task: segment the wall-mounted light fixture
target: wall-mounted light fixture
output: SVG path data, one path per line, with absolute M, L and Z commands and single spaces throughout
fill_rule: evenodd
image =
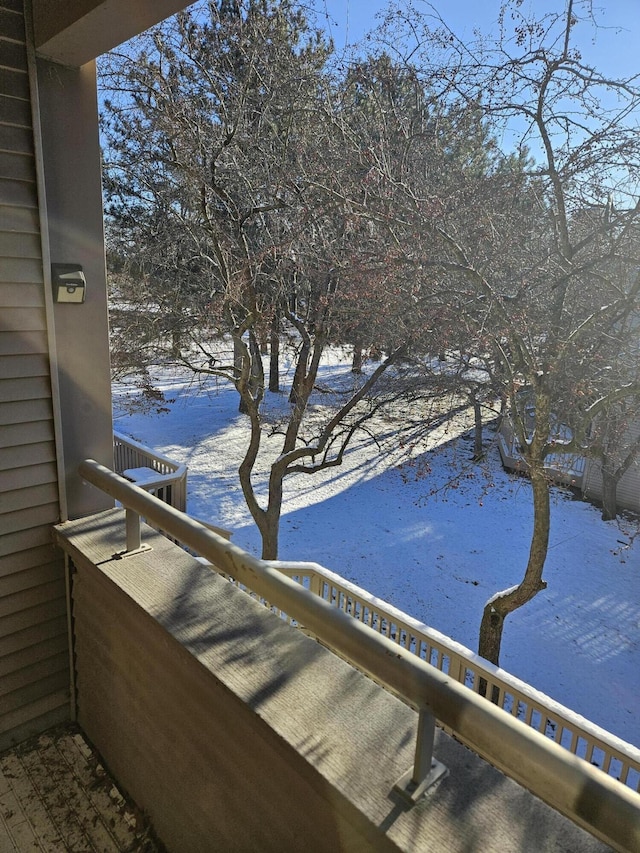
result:
M 85 301 L 86 289 L 86 279 L 81 265 L 69 263 L 54 263 L 51 268 L 52 274 L 52 281 L 54 301 L 60 303 L 82 303 Z

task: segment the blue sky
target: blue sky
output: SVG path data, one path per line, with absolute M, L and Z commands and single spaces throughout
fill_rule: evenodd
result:
M 595 17 L 601 27 L 595 35 L 591 27 L 582 24 L 576 34 L 584 33 L 583 37 L 578 39 L 585 60 L 604 70 L 619 74 L 640 73 L 640 0 L 593 0 Z M 324 8 L 328 17 L 327 29 L 332 33 L 337 49 L 362 38 L 365 32 L 376 25 L 376 15 L 389 5 L 384 0 L 318 0 L 318 8 Z M 502 0 L 440 0 L 433 4 L 453 31 L 462 39 L 472 39 L 475 27 L 489 32 L 497 19 Z M 565 7 L 565 0 L 524 0 L 522 9 L 530 10 L 536 14 L 552 11 L 562 11 Z M 427 0 L 415 0 L 416 8 L 423 8 L 426 15 L 430 10 Z

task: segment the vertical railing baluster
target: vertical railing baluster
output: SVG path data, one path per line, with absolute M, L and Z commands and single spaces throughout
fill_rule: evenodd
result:
M 428 709 L 424 708 L 419 710 L 418 724 L 413 768 L 403 775 L 393 788 L 412 803 L 417 801 L 425 792 L 448 772 L 446 766 L 435 759 L 433 755 L 436 721 L 435 717 Z

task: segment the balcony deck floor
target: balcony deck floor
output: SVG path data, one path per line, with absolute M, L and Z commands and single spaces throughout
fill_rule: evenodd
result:
M 0 853 L 60 853 L 67 851 L 82 853 L 159 853 L 162 849 L 152 837 L 144 817 L 121 793 L 101 763 L 99 758 L 76 727 L 66 726 L 41 735 L 0 754 Z
M 112 558 L 124 543 L 124 513 L 119 509 L 60 525 L 56 535 L 72 557 L 79 719 L 131 790 L 139 791 L 169 849 L 183 853 L 192 850 L 319 851 L 390 849 L 439 853 L 599 853 L 611 850 L 442 731 L 436 730 L 435 755 L 450 771 L 414 808 L 409 808 L 391 788 L 413 762 L 417 714 L 315 641 L 298 632 L 155 531 L 144 526 L 144 542 L 153 546 L 124 560 Z

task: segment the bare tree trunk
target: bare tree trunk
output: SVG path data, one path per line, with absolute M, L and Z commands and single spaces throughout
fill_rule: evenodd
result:
M 259 344 L 254 332 L 250 329 L 249 336 L 249 343 L 248 347 L 244 352 L 239 344 L 236 350 L 238 342 L 234 340 L 234 361 L 236 368 L 236 374 L 239 374 L 238 365 L 238 357 L 241 371 L 243 358 L 249 358 L 249 372 L 248 391 L 255 399 L 262 398 L 264 387 L 264 375 Z M 240 396 L 239 412 L 243 414 L 247 414 L 248 410 L 244 396 Z
M 181 352 L 182 338 L 181 332 L 178 329 L 174 328 L 171 333 L 171 350 L 172 356 L 179 356 Z
M 613 473 L 603 466 L 602 469 L 602 521 L 616 520 L 617 516 L 617 485 L 618 481 L 616 477 Z
M 279 529 L 283 497 L 283 483 L 286 467 L 276 462 L 272 465 L 269 479 L 268 506 L 263 516 L 260 528 L 262 543 L 262 559 L 269 560 L 274 560 L 278 558 L 279 537 Z
M 261 439 L 261 429 L 259 409 L 249 394 L 243 391 L 241 395 L 244 406 L 249 417 L 250 427 L 250 438 L 242 461 L 238 470 L 240 484 L 246 504 L 261 533 L 264 525 L 265 511 L 259 504 L 254 491 L 252 480 L 252 472 L 260 449 Z
M 264 374 L 261 350 L 256 336 L 252 329 L 249 333 L 250 344 L 249 349 L 251 357 L 250 378 L 250 389 L 252 394 L 255 399 L 262 399 L 264 392 Z
M 261 509 L 253 516 L 261 536 L 261 558 L 265 560 L 278 560 L 279 536 L 279 530 L 282 502 L 282 477 L 279 486 L 279 496 L 277 495 L 278 487 L 273 494 L 270 484 L 267 510 Z
M 546 588 L 546 583 L 541 579 L 548 549 L 550 522 L 549 484 L 541 465 L 531 470 L 531 478 L 533 493 L 534 525 L 528 561 L 524 577 L 518 586 L 494 595 L 485 606 L 481 622 L 478 651 L 480 655 L 498 666 L 504 622 L 508 615 L 531 600 L 537 593 Z
M 234 335 L 233 344 L 234 372 L 237 379 L 242 374 L 244 350 L 241 343 Z M 238 411 L 243 414 L 247 414 L 248 410 L 242 395 L 240 395 Z
M 478 462 L 484 458 L 483 441 L 483 424 L 481 404 L 476 394 L 472 394 L 471 398 L 474 411 L 474 446 L 473 461 Z
M 264 525 L 260 528 L 262 545 L 261 558 L 264 560 L 277 560 L 278 556 L 279 524 L 280 519 L 279 515 L 276 517 L 266 516 Z
M 362 374 L 362 347 L 360 342 L 356 341 L 353 346 L 353 352 L 351 372 L 357 374 Z
M 499 396 L 500 398 L 500 407 L 495 425 L 496 433 L 500 433 L 499 432 L 501 428 L 507 411 L 508 403 L 508 395 L 502 389 Z
M 261 507 L 256 497 L 252 481 L 252 474 L 261 444 L 261 432 L 259 407 L 251 395 L 248 395 L 245 403 L 251 426 L 250 440 L 244 457 L 239 468 L 239 480 L 246 503 L 260 533 L 262 544 L 262 559 L 277 560 L 278 551 L 279 525 L 282 505 L 284 468 L 273 465 L 270 477 L 267 509 Z
M 269 376 L 269 391 L 276 393 L 280 391 L 279 376 L 279 354 L 280 350 L 279 319 L 277 311 L 273 317 L 270 332 L 270 353 Z
M 234 334 L 233 341 L 233 349 L 234 371 L 236 377 L 239 377 L 242 371 L 243 363 L 243 347 L 241 342 Z
M 309 356 L 311 349 L 311 343 L 309 338 L 303 339 L 300 353 L 297 362 L 292 382 L 289 398 L 289 402 L 296 407 L 300 397 L 304 395 L 304 384 L 306 376 Z

